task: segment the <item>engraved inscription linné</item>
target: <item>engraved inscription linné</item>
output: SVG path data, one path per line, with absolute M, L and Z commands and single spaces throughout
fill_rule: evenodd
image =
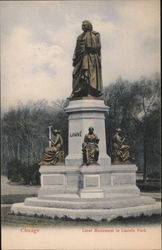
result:
M 70 137 L 81 137 L 82 135 L 82 131 L 78 131 L 80 132 L 70 132 Z

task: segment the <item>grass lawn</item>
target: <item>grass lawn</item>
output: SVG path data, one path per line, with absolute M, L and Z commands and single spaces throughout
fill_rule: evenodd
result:
M 38 190 L 40 186 L 22 185 L 24 184 L 16 183 L 15 181 L 15 183 L 8 181 L 7 177 L 5 176 L 1 176 L 1 203 L 4 204 L 12 204 L 16 202 L 23 202 L 25 198 L 29 197 L 33 197 L 37 196 Z
M 4 195 L 22 195 L 26 194 L 30 195 L 35 193 L 36 195 L 40 186 L 36 186 L 26 185 L 15 182 L 10 182 L 7 178 L 6 176 L 1 176 L 1 194 Z

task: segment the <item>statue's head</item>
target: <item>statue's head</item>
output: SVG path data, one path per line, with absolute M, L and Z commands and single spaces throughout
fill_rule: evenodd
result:
M 53 135 L 54 134 L 56 134 L 57 130 L 52 128 Z
M 92 31 L 93 27 L 90 21 L 86 20 L 85 19 L 82 23 L 82 30 L 86 32 L 87 31 Z
M 60 130 L 56 129 L 52 129 L 53 134 L 55 135 L 60 134 Z
M 120 128 L 116 128 L 116 132 L 120 133 L 122 130 Z
M 89 127 L 88 131 L 89 129 L 89 134 L 93 134 L 94 128 L 93 127 Z

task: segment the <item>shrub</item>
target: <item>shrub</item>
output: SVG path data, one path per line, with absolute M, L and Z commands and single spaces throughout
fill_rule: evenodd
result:
M 8 179 L 14 182 L 18 182 L 22 180 L 26 183 L 24 184 L 40 184 L 40 180 L 39 167 L 40 167 L 37 163 L 28 166 L 24 163 L 19 162 L 21 161 L 15 160 L 8 163 L 8 173 L 7 175 Z
M 155 172 L 150 173 L 148 176 L 149 178 L 154 179 L 160 179 L 160 172 L 155 171 Z
M 40 168 L 39 164 L 36 163 L 30 166 L 31 168 L 31 184 L 40 184 L 40 177 L 39 168 Z
M 23 180 L 25 183 L 26 184 L 30 184 L 31 176 L 32 174 L 30 165 L 29 168 L 25 163 L 23 166 L 22 164 L 21 171 L 21 176 Z
M 21 180 L 21 162 L 17 160 L 12 160 L 14 161 L 10 161 L 7 165 L 7 170 L 8 168 L 7 175 L 8 179 L 14 182 L 17 182 Z

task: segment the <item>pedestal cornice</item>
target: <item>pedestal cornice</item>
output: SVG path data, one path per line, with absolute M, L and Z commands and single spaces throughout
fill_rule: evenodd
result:
M 78 112 L 89 111 L 93 112 L 91 111 L 100 112 L 107 112 L 109 111 L 109 107 L 105 105 L 103 100 L 89 99 L 82 99 L 80 100 L 76 100 L 70 101 L 68 106 L 65 109 L 64 107 L 65 112 L 69 113 Z

